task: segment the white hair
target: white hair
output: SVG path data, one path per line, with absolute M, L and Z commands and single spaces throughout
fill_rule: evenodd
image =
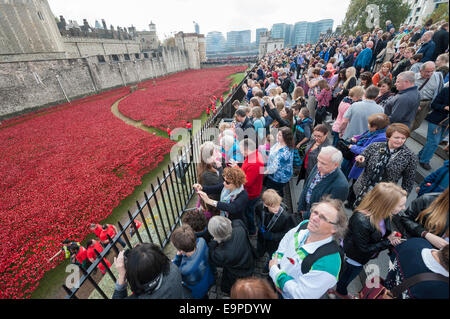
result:
M 207 164 L 210 164 L 214 162 L 214 157 L 213 157 L 216 146 L 213 142 L 209 141 L 206 142 L 200 146 L 200 151 L 201 161 Z
M 342 152 L 336 148 L 332 146 L 326 146 L 321 148 L 320 154 L 328 155 L 330 156 L 333 163 L 339 164 L 342 162 L 343 158 Z
M 232 222 L 228 218 L 221 216 L 213 216 L 209 221 L 208 225 L 208 229 L 209 233 L 213 236 L 214 240 L 218 242 L 219 243 L 226 241 L 231 238 L 232 232 Z
M 235 140 L 234 136 L 228 135 L 224 135 L 221 140 L 220 143 L 225 149 L 229 149 L 230 148 L 234 145 L 235 141 Z
M 398 75 L 398 78 L 400 78 L 404 81 L 406 81 L 410 83 L 415 83 L 415 73 L 412 71 L 404 71 Z

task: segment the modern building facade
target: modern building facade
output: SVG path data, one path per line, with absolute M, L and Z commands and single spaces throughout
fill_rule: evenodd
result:
M 330 30 L 332 30 L 334 21 L 331 19 L 327 19 L 314 22 L 308 22 L 304 21 L 298 22 L 294 25 L 293 32 L 293 45 L 301 44 L 314 43 L 318 41 L 321 33 L 325 33 Z
M 241 31 L 233 31 L 227 32 L 227 49 L 232 50 L 247 48 L 251 45 L 251 30 L 245 30 Z
M 225 50 L 226 42 L 226 41 L 222 33 L 217 31 L 212 31 L 207 34 L 206 39 L 206 51 L 209 52 L 213 53 L 217 52 L 221 52 Z
M 426 21 L 427 17 L 437 8 L 442 4 L 450 2 L 447 0 L 403 0 L 403 3 L 408 3 L 411 9 L 410 13 L 405 22 L 405 24 L 412 25 L 423 25 Z
M 271 31 L 271 34 L 272 38 L 280 39 L 280 38 L 284 39 L 284 45 L 287 46 L 294 43 L 292 43 L 292 37 L 293 25 L 284 23 L 273 24 Z
M 200 34 L 200 28 L 198 23 L 194 22 L 194 25 L 195 33 Z

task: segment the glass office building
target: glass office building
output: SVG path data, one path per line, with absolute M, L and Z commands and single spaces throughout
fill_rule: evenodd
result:
M 319 39 L 321 33 L 325 33 L 329 30 L 332 30 L 334 21 L 331 19 L 327 19 L 314 22 L 306 22 L 304 21 L 298 22 L 294 25 L 293 36 L 293 44 L 299 44 L 316 43 Z
M 211 53 L 216 52 L 221 52 L 225 50 L 226 42 L 224 37 L 222 33 L 217 31 L 212 31 L 207 34 L 206 39 L 206 51 Z

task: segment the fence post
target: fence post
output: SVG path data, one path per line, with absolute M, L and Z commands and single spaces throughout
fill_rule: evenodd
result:
M 117 255 L 119 254 L 119 250 L 116 245 L 116 244 L 112 238 L 111 238 L 109 234 L 107 234 L 107 237 L 109 241 Z
M 119 220 L 118 225 L 120 230 L 124 237 L 126 243 L 129 249 L 132 249 L 132 245 L 131 245 L 129 240 L 126 234 L 126 230 L 125 232 L 124 229 Z
M 98 292 L 99 292 L 104 299 L 109 299 L 102 289 L 101 289 L 92 277 L 88 274 L 86 270 L 84 270 L 81 266 L 80 269 L 87 278 Z
M 74 294 L 76 293 L 72 293 L 72 292 L 64 283 L 62 286 L 64 290 L 65 290 L 67 294 L 70 299 L 78 299 L 78 297 Z
M 139 233 L 135 223 L 134 222 L 133 218 L 129 210 L 128 211 L 128 215 L 132 225 L 133 229 L 134 229 L 140 243 L 142 244 L 143 242 L 141 237 Z
M 149 210 L 150 216 L 151 216 L 154 227 L 159 241 L 160 243 L 160 247 L 164 246 L 162 244 L 162 242 L 161 237 L 159 233 L 155 218 L 149 202 L 148 196 L 147 196 L 146 192 L 144 192 L 144 196 L 147 207 Z
M 104 260 L 104 258 L 102 258 L 100 253 L 94 248 L 95 253 L 98 259 L 99 257 L 100 261 L 105 268 L 107 272 L 114 282 L 116 282 L 116 278 L 110 269 L 107 264 Z
M 165 238 L 166 240 L 167 238 L 167 233 L 163 219 L 162 215 L 157 198 L 155 190 L 153 184 L 151 184 L 151 188 L 152 190 L 153 196 L 157 209 L 159 218 L 164 232 Z M 155 226 L 156 228 L 156 225 Z
M 165 187 L 167 194 L 167 196 L 169 204 L 171 210 L 171 214 L 170 214 L 173 219 L 173 223 L 175 224 L 176 223 L 176 219 L 174 215 L 174 206 L 172 203 L 172 199 L 170 195 L 170 191 L 168 185 L 168 178 L 165 174 L 164 169 L 163 171 L 163 179 Z
M 146 231 L 151 243 L 153 243 L 153 239 L 152 238 L 149 230 L 148 227 L 146 220 L 141 207 L 138 201 L 136 201 L 136 202 L 138 209 L 140 215 L 143 221 L 144 226 L 146 230 Z

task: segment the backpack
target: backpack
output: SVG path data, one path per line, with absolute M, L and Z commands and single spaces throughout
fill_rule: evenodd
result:
M 340 278 L 341 273 L 342 274 L 345 263 L 344 260 L 344 253 L 342 249 L 335 240 L 334 240 L 316 249 L 314 253 L 308 255 L 304 258 L 302 262 L 301 269 L 302 273 L 304 274 L 308 273 L 311 269 L 314 263 L 321 258 L 326 256 L 331 255 L 337 252 L 339 253 L 341 261 L 341 267 L 338 278 Z M 297 233 L 307 228 L 309 222 L 303 222 L 297 231 Z
M 289 94 L 292 94 L 295 88 L 295 83 L 292 81 L 291 80 L 289 86 L 288 90 Z

